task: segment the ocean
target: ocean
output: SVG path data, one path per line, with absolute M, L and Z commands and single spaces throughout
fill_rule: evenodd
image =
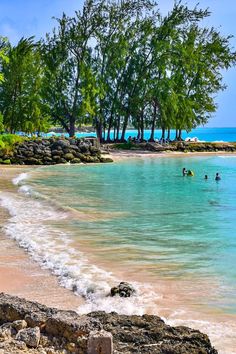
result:
M 173 157 L 164 156 L 150 157 L 144 156 L 122 160 L 109 164 L 44 166 L 20 175 L 12 181 L 18 188 L 18 194 L 0 192 L 1 205 L 9 210 L 11 216 L 4 228 L 7 235 L 15 240 L 44 268 L 50 269 L 58 278 L 59 284 L 86 298 L 86 303 L 76 310 L 80 313 L 96 310 L 114 311 L 129 314 L 141 314 L 148 313 L 160 315 L 170 324 L 191 326 L 209 334 L 211 340 L 221 353 L 236 353 L 236 341 L 235 337 L 236 323 L 236 269 L 235 265 L 236 247 L 236 202 L 236 156 L 232 155 L 209 156 Z M 108 297 L 110 287 L 117 285 L 121 281 L 130 281 L 137 290 L 136 296 L 126 299 Z M 182 167 L 195 171 L 193 177 L 182 177 Z M 220 172 L 221 180 L 215 181 L 215 173 Z M 203 179 L 206 173 L 209 180 Z
M 201 127 L 194 129 L 190 132 L 183 131 L 182 136 L 183 139 L 196 138 L 200 141 L 219 142 L 236 142 L 236 128 L 229 127 L 223 128 L 209 128 Z M 132 138 L 137 136 L 137 130 L 127 130 L 125 137 L 127 140 L 130 135 Z M 96 136 L 96 133 L 76 133 L 76 137 Z M 161 130 L 157 129 L 155 131 L 155 139 L 160 139 L 161 135 Z M 144 130 L 144 139 L 148 140 L 150 136 L 150 130 Z M 174 140 L 175 136 L 175 130 L 171 130 L 171 139 Z M 53 132 L 47 134 L 47 136 L 56 135 L 61 135 Z M 115 135 L 111 132 L 111 139 Z M 63 134 L 66 136 L 69 134 Z

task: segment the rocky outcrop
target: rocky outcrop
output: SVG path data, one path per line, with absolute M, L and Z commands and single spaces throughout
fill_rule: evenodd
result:
M 95 312 L 81 316 L 72 311 L 62 311 L 44 306 L 37 303 L 0 293 L 0 353 L 7 354 L 35 353 L 48 354 L 67 354 L 71 353 L 84 354 L 96 354 L 100 353 L 107 354 L 129 354 L 133 353 L 138 354 L 159 354 L 163 353 L 178 354 L 217 354 L 217 351 L 211 346 L 208 336 L 197 331 L 186 327 L 173 327 L 166 325 L 162 319 L 157 316 L 143 315 L 145 316 L 131 316 L 119 315 L 115 313 Z
M 46 165 L 63 164 L 69 162 L 73 164 L 78 163 L 98 163 L 111 162 L 113 161 L 102 156 L 96 138 L 76 139 L 78 138 L 57 138 L 53 137 L 48 139 L 28 139 L 21 143 L 16 144 L 11 152 L 2 150 L 0 150 L 0 163 L 7 164 L 36 165 Z

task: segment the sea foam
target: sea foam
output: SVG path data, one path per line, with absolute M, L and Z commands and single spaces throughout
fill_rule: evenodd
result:
M 28 178 L 29 178 L 29 174 L 27 173 L 22 173 L 20 174 L 12 180 L 12 181 L 14 185 L 18 185 L 23 181 Z

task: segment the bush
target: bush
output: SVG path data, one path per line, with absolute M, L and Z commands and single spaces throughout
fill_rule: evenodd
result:
M 14 145 L 17 143 L 19 143 L 23 142 L 26 138 L 24 138 L 20 136 L 13 134 L 4 134 L 0 135 L 0 150 L 4 151 L 4 153 L 8 153 L 12 151 L 14 149 Z

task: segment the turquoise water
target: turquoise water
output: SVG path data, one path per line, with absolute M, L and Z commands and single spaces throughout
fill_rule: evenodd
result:
M 29 182 L 33 188 L 48 197 L 59 205 L 70 207 L 95 218 L 91 220 L 78 217 L 70 220 L 70 228 L 73 232 L 75 242 L 87 241 L 100 258 L 109 260 L 118 268 L 119 264 L 128 269 L 141 269 L 146 272 L 150 278 L 189 279 L 200 281 L 214 281 L 217 288 L 215 293 L 207 299 L 207 305 L 232 314 L 236 314 L 236 266 L 236 203 L 236 157 L 231 156 L 209 157 L 200 157 L 184 158 L 137 158 L 111 164 L 46 167 L 38 170 Z M 195 177 L 182 177 L 181 172 L 183 167 L 195 171 Z M 216 171 L 220 173 L 222 179 L 218 183 L 214 179 Z M 208 174 L 208 180 L 204 180 L 204 174 Z
M 207 141 L 211 142 L 215 141 L 234 142 L 236 142 L 236 128 L 201 128 L 203 127 L 194 129 L 190 132 L 183 131 L 182 137 L 185 139 L 189 137 L 192 138 L 196 137 L 201 141 Z M 134 137 L 138 136 L 137 135 L 137 131 L 133 130 L 127 130 L 126 134 L 126 138 L 127 140 L 129 136 Z M 77 133 L 76 136 L 81 137 L 91 136 L 95 136 L 97 134 L 93 133 Z M 161 130 L 156 129 L 158 130 L 155 130 L 155 139 L 159 139 L 161 136 Z M 144 138 L 147 140 L 150 136 L 150 130 L 145 130 L 144 134 Z M 174 140 L 175 136 L 175 130 L 171 130 L 171 139 Z M 111 138 L 113 138 L 113 133 L 111 133 Z M 51 134 L 52 133 L 47 134 L 50 136 Z

